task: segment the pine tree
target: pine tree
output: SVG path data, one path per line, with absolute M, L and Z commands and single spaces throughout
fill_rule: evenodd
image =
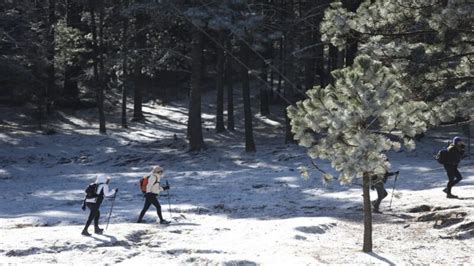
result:
M 333 168 L 340 173 L 339 180 L 343 183 L 350 183 L 355 177 L 364 177 L 364 212 L 366 217 L 364 239 L 364 251 L 368 252 L 372 251 L 369 184 L 369 176 L 386 173 L 390 166 L 385 153 L 392 149 L 399 150 L 402 142 L 407 149 L 413 149 L 415 144 L 413 140 L 414 136 L 427 130 L 432 113 L 429 109 L 427 104 L 414 98 L 408 89 L 398 82 L 399 74 L 395 69 L 385 66 L 379 61 L 371 59 L 368 55 L 360 55 L 355 60 L 353 66 L 331 72 L 334 77 L 334 85 L 329 85 L 323 88 L 318 86 L 307 92 L 308 99 L 298 102 L 295 107 L 289 107 L 288 111 L 294 136 L 301 146 L 308 148 L 308 155 L 314 159 L 318 158 L 330 161 Z M 331 176 L 327 174 L 323 178 L 331 180 Z M 320 138 L 316 136 L 325 136 Z
M 349 41 L 357 41 L 359 45 L 359 53 L 365 53 L 375 59 L 394 66 L 400 72 L 400 81 L 411 90 L 415 96 L 430 103 L 433 107 L 438 109 L 437 116 L 433 116 L 434 122 L 447 121 L 455 116 L 471 116 L 472 104 L 461 104 L 474 101 L 472 87 L 474 79 L 470 59 L 474 53 L 474 49 L 472 44 L 474 19 L 472 5 L 465 1 L 425 1 L 393 0 L 383 1 L 376 1 L 364 1 L 355 12 L 345 9 L 341 2 L 334 2 L 326 12 L 321 28 L 323 41 L 328 41 L 340 49 L 344 48 Z M 442 105 L 447 108 L 440 110 L 437 106 Z M 449 101 L 450 104 L 442 104 Z

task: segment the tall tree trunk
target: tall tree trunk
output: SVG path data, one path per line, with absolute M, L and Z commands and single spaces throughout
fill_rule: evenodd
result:
M 315 56 L 315 48 L 310 48 L 305 55 L 306 55 L 304 61 L 304 90 L 310 90 L 315 84 L 315 63 L 316 65 Z M 305 45 L 308 46 L 313 45 L 314 42 L 315 44 L 315 39 L 313 35 L 313 31 L 309 36 L 306 36 L 306 40 Z
M 202 33 L 198 29 L 194 29 L 193 33 L 192 48 L 192 71 L 191 84 L 190 99 L 188 119 L 188 133 L 189 139 L 190 151 L 198 151 L 204 148 L 204 144 L 202 131 L 201 118 L 201 91 L 202 67 L 203 39 Z
M 100 81 L 98 89 L 99 99 L 98 105 L 99 113 L 99 117 L 100 133 L 106 133 L 106 126 L 104 106 L 105 95 L 104 97 L 105 92 L 104 91 L 107 85 L 106 76 L 104 65 L 104 59 L 103 52 L 105 51 L 104 36 L 104 21 L 105 11 L 104 0 L 98 0 L 99 6 L 99 33 L 98 38 L 99 36 L 98 51 L 99 51 L 98 56 L 100 71 L 100 76 L 99 74 Z
M 285 50 L 284 43 L 284 37 L 282 37 L 280 38 L 279 47 L 279 65 L 278 69 L 279 73 L 278 72 L 278 77 L 277 96 L 278 94 L 280 98 L 282 93 L 283 95 L 282 78 L 282 74 L 284 71 L 284 48 Z
M 219 43 L 223 46 L 217 46 L 217 50 L 216 81 L 217 96 L 216 105 L 216 126 L 215 131 L 218 133 L 225 131 L 224 122 L 224 76 L 225 60 L 225 56 L 223 47 L 225 46 L 225 33 L 222 29 L 219 33 Z
M 274 98 L 274 81 L 275 81 L 274 77 L 275 73 L 274 71 L 275 63 L 273 50 L 272 48 L 271 59 L 272 57 L 271 62 L 270 75 L 270 79 L 269 81 L 270 87 L 268 92 L 269 104 L 273 102 Z
M 48 0 L 48 21 L 47 26 L 48 24 L 47 31 L 48 29 L 47 38 L 47 59 L 48 63 L 47 72 L 47 82 L 45 95 L 46 97 L 46 110 L 49 115 L 51 111 L 51 105 L 55 96 L 55 66 L 54 62 L 55 56 L 55 32 L 56 14 L 55 16 L 56 8 L 56 0 Z
M 370 196 L 370 176 L 368 173 L 364 173 L 363 178 L 363 192 L 364 226 L 364 230 L 363 251 L 366 252 L 372 252 L 372 216 Z
M 67 98 L 68 102 L 73 103 L 78 102 L 79 98 L 79 90 L 78 83 L 77 79 L 81 73 L 81 68 L 77 62 L 74 62 L 72 65 L 68 64 L 63 68 L 65 69 L 64 76 L 63 91 L 62 93 L 63 97 Z M 77 1 L 73 0 L 67 0 L 66 5 L 66 22 L 68 27 L 74 28 L 82 30 L 81 23 L 81 13 L 83 8 L 81 4 Z
M 128 18 L 124 16 L 123 20 L 122 39 L 122 66 L 123 70 L 122 83 L 122 92 L 121 115 L 121 124 L 122 128 L 128 128 L 127 117 L 127 89 L 129 84 L 128 69 L 128 43 L 127 39 L 128 29 Z M 124 8 L 128 8 L 128 0 L 124 0 Z
M 288 52 L 288 56 L 284 59 L 286 59 L 285 69 L 287 69 L 286 76 L 289 80 L 285 82 L 285 97 L 293 104 L 298 97 L 299 91 L 295 84 L 289 82 L 295 82 L 296 80 L 295 57 L 291 54 L 295 46 L 295 35 L 288 34 L 286 40 L 286 47 Z M 295 143 L 294 136 L 291 130 L 291 126 L 287 111 L 287 106 L 285 106 L 285 128 L 286 126 L 285 135 L 285 143 L 289 144 L 290 143 Z
M 260 113 L 262 116 L 266 116 L 270 114 L 269 101 L 269 93 L 267 71 L 268 69 L 264 60 L 262 60 L 261 75 L 261 80 L 262 84 L 261 84 L 259 92 L 260 96 Z
M 226 57 L 226 65 L 225 72 L 226 78 L 225 78 L 227 85 L 227 129 L 232 131 L 235 130 L 234 125 L 234 102 L 233 98 L 234 94 L 233 89 L 233 68 L 232 48 L 232 44 L 229 40 L 227 43 L 228 51 L 229 51 Z
M 338 51 L 337 47 L 336 47 L 331 44 L 329 44 L 329 50 L 328 65 L 327 69 L 329 74 L 328 76 L 329 80 L 329 83 L 332 83 L 334 79 L 333 78 L 331 74 L 332 71 L 337 69 L 338 68 L 337 63 L 338 65 Z
M 315 51 L 316 61 L 316 73 L 318 74 L 319 78 L 319 84 L 320 86 L 324 87 L 329 83 L 329 79 L 328 74 L 325 70 L 324 46 L 322 44 L 317 46 Z M 320 36 L 318 35 L 317 39 L 320 40 Z
M 96 15 L 96 4 L 97 4 L 95 0 L 89 0 L 89 4 L 91 19 L 92 46 L 93 52 L 93 66 L 94 82 L 94 86 L 96 93 L 96 99 L 98 108 L 99 116 L 99 133 L 106 133 L 105 126 L 105 119 L 103 107 L 103 102 L 104 100 L 102 88 L 103 85 L 98 68 L 99 60 L 99 43 L 97 34 Z
M 143 62 L 142 57 L 140 54 L 142 49 L 146 48 L 146 35 L 145 28 L 147 21 L 146 15 L 143 13 L 145 12 L 142 7 L 137 13 L 135 17 L 136 22 L 136 30 L 137 30 L 135 42 L 136 49 L 139 50 L 139 55 L 135 63 L 134 72 L 134 110 L 133 117 L 132 121 L 143 121 L 144 117 L 142 109 L 143 94 L 144 78 L 142 72 Z M 138 1 L 140 4 L 143 0 Z
M 348 39 L 348 44 L 346 48 L 346 59 L 345 66 L 352 66 L 352 65 L 354 62 L 354 60 L 358 51 L 358 43 L 356 39 L 352 38 Z
M 249 72 L 246 66 L 249 66 L 249 49 L 245 43 L 241 43 L 242 55 L 242 61 L 244 65 L 242 68 L 242 79 L 244 111 L 245 136 L 245 148 L 246 152 L 255 152 L 256 149 L 253 136 L 252 113 L 251 109 L 250 92 L 250 81 Z
M 348 38 L 348 43 L 346 47 L 345 61 L 345 66 L 351 66 L 353 63 L 357 53 L 358 49 L 358 43 L 356 38 Z M 360 0 L 344 0 L 343 2 L 343 6 L 349 10 L 349 11 L 356 12 L 360 5 L 362 1 Z

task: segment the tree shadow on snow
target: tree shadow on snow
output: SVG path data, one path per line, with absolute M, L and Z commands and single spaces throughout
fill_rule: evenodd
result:
M 373 252 L 369 252 L 371 253 L 366 253 L 369 255 L 381 261 L 382 262 L 386 263 L 391 266 L 397 265 L 396 264 L 388 259 L 381 256 Z

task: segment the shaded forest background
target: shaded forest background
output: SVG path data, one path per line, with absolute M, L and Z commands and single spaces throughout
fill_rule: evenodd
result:
M 251 95 L 256 95 L 259 105 L 259 112 L 264 116 L 270 113 L 269 105 L 278 105 L 283 110 L 305 97 L 305 92 L 315 86 L 323 87 L 334 82 L 331 71 L 352 65 L 357 54 L 378 50 L 372 44 L 387 45 L 394 42 L 393 52 L 376 55 L 387 65 L 404 60 L 405 82 L 413 92 L 413 98 L 426 101 L 445 100 L 472 90 L 472 15 L 464 16 L 458 12 L 449 14 L 457 24 L 448 27 L 432 26 L 437 11 L 473 7 L 462 1 L 433 1 L 394 8 L 392 4 L 383 5 L 380 1 L 310 1 L 298 0 L 234 1 L 98 0 L 1 0 L 0 8 L 0 103 L 7 105 L 29 105 L 35 108 L 34 118 L 40 128 L 47 128 L 48 118 L 57 110 L 69 108 L 97 108 L 101 134 L 107 131 L 107 106 L 121 109 L 121 124 L 125 129 L 130 121 L 137 122 L 143 121 L 142 102 L 154 99 L 165 101 L 189 98 L 188 138 L 190 150 L 200 150 L 205 146 L 202 135 L 201 118 L 201 94 L 208 89 L 216 92 L 216 132 L 234 129 L 234 91 L 243 98 L 244 106 L 246 151 L 255 151 L 252 129 Z M 287 117 L 285 142 L 293 141 L 290 123 Z M 367 21 L 355 26 L 347 22 L 356 15 Z M 370 6 L 387 16 L 378 18 L 382 23 L 373 20 L 377 15 Z M 133 101 L 133 113 L 127 113 L 126 102 Z M 465 120 L 467 116 L 452 114 L 459 120 Z M 112 104 L 117 97 L 121 98 L 119 106 Z M 332 24 L 337 31 L 321 24 Z

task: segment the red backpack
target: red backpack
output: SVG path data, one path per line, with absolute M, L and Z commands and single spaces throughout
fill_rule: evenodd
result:
M 143 192 L 141 193 L 146 193 L 147 183 L 148 185 L 148 180 L 149 176 L 148 175 L 143 177 L 142 177 L 139 182 L 139 186 L 141 191 Z

